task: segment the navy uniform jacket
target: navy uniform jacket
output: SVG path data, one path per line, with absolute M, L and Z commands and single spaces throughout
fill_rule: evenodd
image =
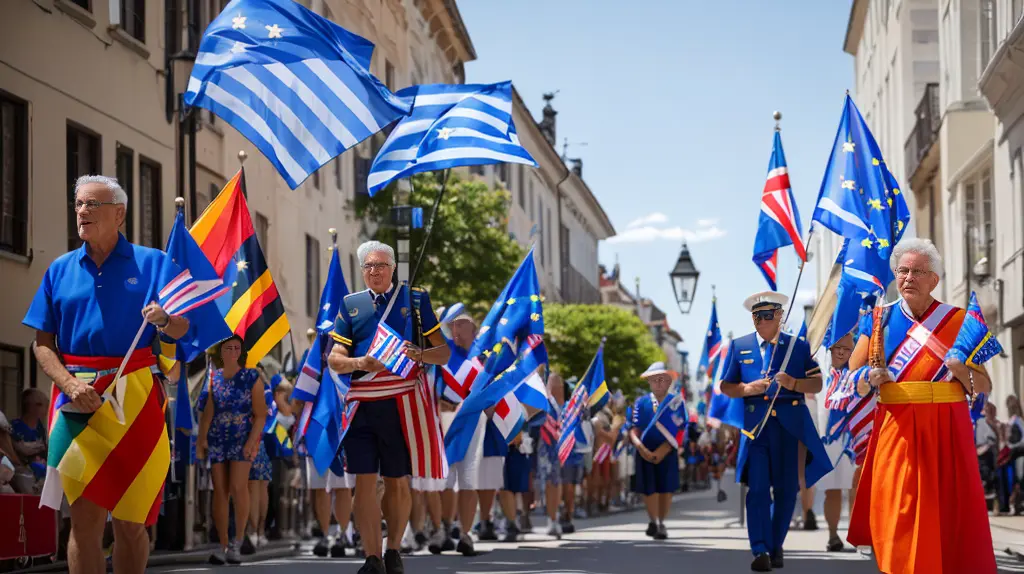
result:
M 350 357 L 360 357 L 366 355 L 376 332 L 377 326 L 387 306 L 387 302 L 379 308 L 375 305 L 373 292 L 367 289 L 348 295 L 344 298 L 331 335 L 335 342 L 347 346 Z M 415 287 L 410 290 L 407 286 L 403 285 L 397 287 L 396 300 L 385 322 L 406 340 L 419 345 L 418 337 L 413 337 L 410 311 L 416 301 L 424 340 L 439 329 L 440 325 L 433 310 L 428 292 Z M 393 287 L 384 297 L 389 300 L 395 289 Z
M 772 344 L 767 344 L 763 356 L 755 332 L 734 340 L 728 350 L 722 381 L 728 383 L 752 383 L 764 378 L 763 364 L 772 358 L 772 367 L 768 375 L 778 373 L 790 344 L 794 346 L 785 372 L 796 379 L 808 378 L 819 373 L 820 368 L 811 356 L 808 343 L 784 332 L 779 335 L 779 348 L 772 357 Z M 783 388 L 780 392 L 771 414 L 791 436 L 803 443 L 807 448 L 805 479 L 808 488 L 833 469 L 806 405 L 803 394 Z M 764 417 L 779 384 L 773 381 L 764 395 L 744 398 L 744 427 L 751 431 Z M 749 439 L 743 435 L 737 460 L 737 482 L 745 482 L 745 468 Z

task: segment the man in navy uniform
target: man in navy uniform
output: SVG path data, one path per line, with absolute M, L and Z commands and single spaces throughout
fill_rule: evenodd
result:
M 789 298 L 777 292 L 762 292 L 749 297 L 743 305 L 752 313 L 755 332 L 734 340 L 728 351 L 721 386 L 723 394 L 744 401 L 744 431 L 737 462 L 737 480 L 748 484 L 746 503 L 748 536 L 755 559 L 750 566 L 753 571 L 764 572 L 783 567 L 783 545 L 793 514 L 799 488 L 798 445 L 802 442 L 807 448 L 806 483 L 809 487 L 832 469 L 831 465 L 804 401 L 805 393 L 817 393 L 822 387 L 820 369 L 812 357 L 807 343 L 781 331 L 782 308 Z
M 405 340 L 405 353 L 414 361 L 435 365 L 446 365 L 450 351 L 439 330 L 439 324 L 427 293 L 419 289 L 392 286 L 395 267 L 394 251 L 389 245 L 370 240 L 359 247 L 357 253 L 367 289 L 345 297 L 332 334 L 335 344 L 329 356 L 329 367 L 337 373 L 352 373 L 352 379 L 347 406 L 357 402 L 343 444 L 347 473 L 356 475 L 355 522 L 362 539 L 367 563 L 358 571 L 363 574 L 402 574 L 404 570 L 399 552 L 402 534 L 406 529 L 411 509 L 410 477 L 444 480 L 447 464 L 431 391 L 416 370 L 404 377 L 392 373 L 368 353 L 380 322 L 388 325 Z M 389 533 L 388 548 L 381 559 L 381 506 L 378 502 L 376 484 L 378 474 L 383 477 L 386 490 L 383 503 Z M 421 349 L 416 343 L 427 340 L 430 348 Z

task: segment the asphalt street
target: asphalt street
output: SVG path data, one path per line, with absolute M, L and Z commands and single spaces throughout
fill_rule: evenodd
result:
M 730 499 L 719 504 L 710 492 L 683 494 L 677 497 L 668 522 L 670 540 L 657 542 L 643 535 L 647 520 L 644 513 L 638 510 L 578 521 L 576 533 L 555 541 L 541 534 L 544 519 L 535 519 L 536 531 L 516 543 L 477 543 L 480 556 L 466 558 L 453 552 L 434 557 L 425 551 L 405 558 L 406 571 L 412 574 L 429 573 L 460 574 L 540 574 L 544 573 L 585 574 L 638 574 L 642 572 L 711 572 L 720 574 L 749 572 L 751 558 L 744 528 L 739 525 L 739 490 L 732 485 L 728 488 Z M 789 574 L 869 574 L 878 572 L 872 559 L 853 550 L 841 553 L 826 553 L 827 530 L 808 532 L 794 529 L 787 538 L 784 573 Z M 239 568 L 253 574 L 287 571 L 296 573 L 355 574 L 363 562 L 355 558 L 334 559 L 313 557 L 306 546 L 297 555 L 234 566 L 172 566 L 150 569 L 159 573 L 211 572 Z M 994 545 L 1001 572 L 1024 572 L 1024 563 L 1004 553 L 1003 549 L 1011 545 L 1019 551 L 1024 544 L 1024 532 L 994 528 Z

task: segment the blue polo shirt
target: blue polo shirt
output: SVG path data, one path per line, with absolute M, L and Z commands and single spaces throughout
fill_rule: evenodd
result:
M 62 353 L 81 356 L 106 357 L 121 357 L 128 353 L 131 343 L 143 320 L 141 311 L 146 304 L 158 300 L 158 290 L 177 275 L 177 267 L 163 251 L 131 244 L 121 234 L 113 251 L 99 268 L 88 255 L 85 245 L 58 258 L 50 264 L 23 320 L 23 324 L 36 330 L 55 334 L 58 347 Z M 150 324 L 143 333 L 138 348 L 150 347 L 156 334 L 155 328 Z

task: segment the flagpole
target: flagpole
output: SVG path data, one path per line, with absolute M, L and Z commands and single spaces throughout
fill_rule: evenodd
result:
M 439 207 L 446 190 L 450 173 L 450 169 L 445 169 L 442 173 L 442 181 L 440 189 L 432 207 L 430 220 L 427 226 L 424 237 L 421 243 L 416 263 L 409 277 L 409 284 L 410 288 L 414 285 L 420 269 L 438 214 Z

